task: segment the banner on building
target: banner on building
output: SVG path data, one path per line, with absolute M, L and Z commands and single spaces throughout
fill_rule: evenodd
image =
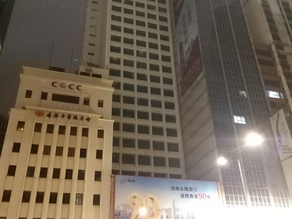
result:
M 126 176 L 117 175 L 115 178 L 115 189 L 114 218 L 117 219 L 211 219 L 218 218 L 220 203 L 219 194 L 216 182 L 185 180 L 167 179 L 146 177 Z M 145 214 L 140 213 L 143 209 Z
M 290 129 L 287 123 L 283 109 L 279 111 L 270 118 L 270 122 L 272 127 L 272 129 L 276 143 L 281 162 L 292 155 L 292 141 L 291 136 Z
M 178 69 L 177 69 L 180 82 L 182 96 L 196 80 L 202 71 L 202 61 L 199 41 L 198 34 L 198 28 L 196 20 L 195 6 L 193 0 L 174 0 L 173 3 L 174 12 L 175 32 L 175 37 L 174 39 L 175 43 L 176 57 L 178 65 Z

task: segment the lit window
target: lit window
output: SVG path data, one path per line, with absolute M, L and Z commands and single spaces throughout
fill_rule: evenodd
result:
M 103 100 L 98 100 L 98 107 L 101 107 L 102 109 L 103 105 Z
M 268 97 L 272 98 L 283 99 L 284 97 L 282 93 L 281 92 L 273 91 L 267 91 Z
M 25 130 L 24 129 L 25 123 L 26 122 L 20 121 L 17 123 L 17 127 L 16 130 L 21 131 Z
M 234 122 L 238 124 L 246 124 L 245 118 L 242 116 L 236 116 L 235 114 L 234 118 Z
M 247 97 L 247 95 L 246 91 L 242 90 L 239 90 L 239 95 L 242 97 Z
M 83 194 L 76 194 L 75 204 L 78 205 L 82 205 L 83 201 Z

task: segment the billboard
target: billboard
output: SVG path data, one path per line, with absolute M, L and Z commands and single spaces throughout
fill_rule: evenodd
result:
M 193 0 L 174 0 L 173 3 L 174 12 L 175 32 L 175 37 L 174 39 L 177 63 L 178 63 L 178 67 L 177 71 L 179 75 L 180 84 L 182 96 L 196 80 L 202 71 L 202 60 L 201 56 L 199 40 L 198 35 L 198 28 L 196 20 L 195 6 Z
M 219 195 L 216 182 L 195 181 L 191 180 L 167 179 L 146 177 L 126 176 L 117 175 L 115 178 L 115 191 L 114 214 L 114 219 L 213 219 L 214 217 L 218 218 L 220 203 Z
M 292 155 L 292 142 L 290 130 L 285 117 L 283 109 L 282 109 L 279 111 L 270 118 L 270 122 L 272 127 L 272 129 L 277 146 L 278 151 L 280 158 L 281 162 Z

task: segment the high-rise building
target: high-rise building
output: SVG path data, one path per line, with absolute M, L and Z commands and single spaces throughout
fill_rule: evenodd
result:
M 11 109 L 4 145 L 0 162 L 0 218 L 109 218 L 110 210 L 111 169 L 113 121 L 111 119 L 112 97 L 113 89 L 111 80 L 95 78 L 88 78 L 83 76 L 40 69 L 24 67 L 20 79 L 20 84 L 15 107 Z M 106 70 L 99 69 L 98 73 L 103 74 Z
M 9 24 L 10 19 L 13 9 L 15 1 L 16 0 L 8 0 L 10 1 L 5 0 L 1 0 L 0 3 L 0 51 L 1 51 L 5 40 L 6 34 Z
M 178 103 L 174 70 L 173 47 L 170 17 L 170 6 L 168 0 L 134 0 L 112 0 L 108 1 L 100 0 L 88 1 L 84 36 L 82 64 L 87 66 L 81 74 L 87 76 L 97 76 L 94 72 L 95 67 L 106 67 L 109 71 L 109 78 L 114 81 L 113 107 L 112 112 L 114 122 L 113 155 L 113 174 L 122 174 L 158 177 L 185 178 L 183 153 L 181 141 Z M 101 75 L 97 77 L 107 77 Z
M 288 193 L 284 181 L 283 174 L 279 174 L 278 184 L 269 183 L 265 164 L 262 156 L 261 149 L 249 148 L 245 145 L 244 138 L 249 131 L 260 131 L 268 120 L 270 115 L 270 110 L 260 71 L 241 0 L 228 0 L 224 1 L 210 0 L 172 0 L 173 17 L 172 21 L 175 50 L 175 59 L 177 76 L 182 135 L 185 157 L 186 177 L 192 179 L 217 180 L 222 182 L 227 206 L 233 207 L 238 206 L 268 206 L 289 207 Z M 223 154 L 228 160 L 228 165 L 220 168 L 216 166 L 216 159 Z M 271 148 L 270 143 L 267 139 L 261 147 Z M 273 142 L 271 146 L 275 148 L 275 143 Z M 279 159 L 275 155 L 272 159 Z
M 1 158 L 1 154 L 3 145 L 6 132 L 8 120 L 4 115 L 0 115 L 0 156 Z
M 292 33 L 291 29 L 292 13 L 292 0 L 281 0 L 277 1 L 269 0 L 262 0 L 260 1 L 247 1 L 244 5 L 247 20 L 250 30 L 251 36 L 253 40 L 261 71 L 262 76 L 269 102 L 270 107 L 275 114 L 271 119 L 271 121 L 277 144 L 282 166 L 290 193 L 290 197 L 292 197 L 292 186 L 290 180 L 292 176 L 291 170 L 292 162 L 291 126 L 292 122 L 291 118 L 292 100 L 291 94 L 292 90 L 292 43 L 291 39 Z M 282 136 L 284 129 L 286 134 Z M 282 107 L 284 111 L 279 111 Z M 291 140 L 287 141 L 288 137 Z

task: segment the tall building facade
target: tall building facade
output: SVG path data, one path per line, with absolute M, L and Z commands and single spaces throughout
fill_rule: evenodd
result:
M 109 71 L 109 75 L 100 77 L 108 77 L 113 80 L 115 89 L 113 97 L 113 104 L 112 113 L 114 122 L 113 155 L 113 174 L 120 174 L 159 177 L 185 178 L 184 164 L 179 117 L 173 54 L 173 47 L 171 30 L 169 1 L 163 0 L 111 0 L 107 1 L 99 0 L 88 1 L 83 46 L 83 53 L 82 64 L 88 67 L 80 74 L 93 77 L 95 67 L 106 67 Z
M 10 19 L 13 9 L 15 1 L 16 0 L 8 0 L 10 1 L 5 0 L 1 0 L 0 3 L 0 51 L 2 50 L 4 43 L 10 20 Z
M 173 13 L 172 23 L 175 49 L 175 58 L 180 109 L 182 135 L 185 157 L 186 177 L 192 179 L 217 180 L 222 182 L 227 206 L 231 207 L 242 206 L 266 206 L 289 207 L 289 201 L 287 187 L 284 181 L 283 174 L 279 175 L 278 184 L 269 183 L 261 149 L 247 148 L 244 142 L 244 138 L 249 131 L 259 131 L 270 117 L 270 109 L 254 48 L 248 27 L 242 3 L 240 0 L 228 0 L 224 1 L 212 0 L 186 0 L 180 1 L 172 0 L 171 4 Z M 228 165 L 220 168 L 216 165 L 216 159 L 222 155 L 228 159 Z M 263 148 L 268 148 L 276 146 L 274 142 L 265 141 Z M 272 159 L 278 159 L 277 155 Z
M 292 0 L 286 0 L 274 1 L 268 0 L 263 0 L 259 1 L 247 1 L 244 6 L 251 35 L 253 40 L 261 70 L 262 75 L 269 100 L 270 107 L 275 114 L 271 119 L 272 124 L 278 148 L 278 151 L 285 176 L 290 193 L 290 197 L 292 197 L 292 186 L 290 180 L 292 176 L 292 157 L 292 147 L 291 142 L 285 143 L 289 145 L 285 150 L 283 147 L 285 140 L 279 141 L 279 133 L 287 127 L 290 129 L 286 130 L 287 134 L 287 137 L 291 136 L 291 128 L 292 120 L 291 119 L 292 99 L 291 95 L 292 89 L 292 43 L 291 39 L 292 33 L 291 29 L 292 13 Z M 279 126 L 281 131 L 276 134 Z M 279 111 L 282 107 L 284 111 Z
M 0 218 L 67 218 L 109 218 L 110 210 L 111 168 L 113 122 L 111 118 L 112 96 L 113 91 L 112 81 L 104 79 L 94 78 L 27 67 L 24 67 L 20 79 L 20 84 L 15 107 L 11 109 L 4 145 L 0 162 Z M 100 69 L 101 75 L 105 70 Z

